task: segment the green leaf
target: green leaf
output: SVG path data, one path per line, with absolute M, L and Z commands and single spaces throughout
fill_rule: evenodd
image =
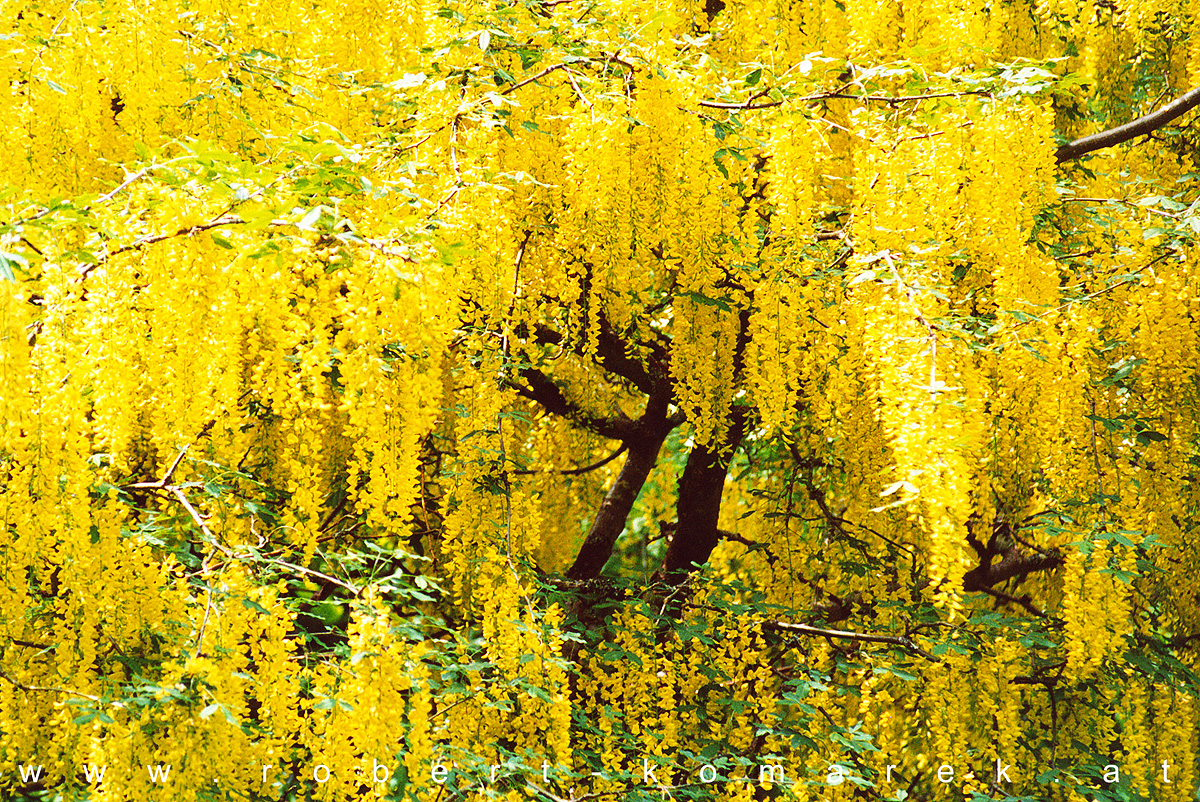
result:
M 1119 361 L 1109 366 L 1112 371 L 1107 377 L 1098 383 L 1103 386 L 1113 386 L 1127 379 L 1132 373 L 1135 368 L 1147 362 L 1142 358 L 1134 358 L 1130 357 Z
M 696 292 L 684 293 L 684 297 L 687 297 L 696 303 L 703 305 L 716 307 L 724 311 L 732 311 L 732 308 L 728 302 L 722 299 L 713 298 Z
M 320 218 L 324 207 L 318 206 L 310 210 L 301 220 L 296 226 L 300 229 L 306 231 L 314 230 L 315 225 Z
M 4 252 L 0 252 L 0 278 L 12 281 L 16 281 L 16 276 L 14 268 L 19 268 L 24 272 L 28 267 L 28 263 L 25 258 L 17 254 Z
M 242 605 L 248 609 L 251 609 L 263 615 L 270 615 L 270 611 L 268 610 L 260 604 L 248 598 L 243 598 L 241 601 Z

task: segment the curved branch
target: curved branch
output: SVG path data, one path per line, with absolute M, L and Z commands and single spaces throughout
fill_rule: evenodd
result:
M 567 574 L 568 579 L 580 580 L 598 577 L 612 553 L 616 541 L 624 530 L 628 517 L 638 496 L 657 460 L 663 441 L 679 422 L 668 415 L 670 393 L 665 391 L 649 397 L 644 415 L 637 422 L 635 435 L 624 441 L 628 456 L 616 480 L 605 496 L 586 538 Z
M 963 576 L 963 589 L 967 592 L 984 592 L 1006 601 L 1026 604 L 1022 600 L 994 590 L 994 586 L 1012 579 L 1022 580 L 1031 573 L 1056 569 L 1064 563 L 1063 555 L 1056 549 L 1031 554 L 1026 552 L 1013 537 L 1014 527 L 1008 522 L 998 518 L 992 521 L 992 533 L 986 545 L 968 528 L 967 541 L 979 557 L 979 565 Z
M 1095 150 L 1114 146 L 1159 129 L 1194 108 L 1200 104 L 1200 87 L 1197 87 L 1158 110 L 1127 123 L 1108 130 L 1073 140 L 1059 148 L 1056 153 L 1056 161 L 1060 164 L 1080 157 Z
M 521 395 L 538 403 L 549 412 L 572 421 L 605 437 L 611 439 L 626 441 L 637 434 L 637 423 L 621 413 L 607 418 L 597 417 L 589 414 L 569 400 L 560 387 L 550 378 L 534 368 L 527 367 L 520 370 L 520 376 L 528 386 L 523 386 L 515 382 L 511 385 Z
M 619 448 L 607 456 L 592 464 L 577 468 L 571 469 L 560 469 L 552 472 L 558 475 L 573 476 L 582 475 L 598 469 L 612 461 L 627 450 L 627 444 L 623 443 Z M 526 469 L 510 471 L 514 475 L 537 475 L 543 472 L 540 470 Z
M 19 689 L 28 692 L 52 692 L 81 697 L 97 702 L 101 701 L 100 697 L 65 688 L 29 685 L 19 682 L 0 669 L 0 677 L 7 681 Z
M 846 639 L 857 641 L 893 644 L 933 662 L 942 662 L 939 658 L 921 648 L 910 638 L 906 637 L 821 628 L 795 623 L 780 621 L 769 621 L 762 624 L 765 629 L 793 633 L 799 635 Z
M 637 359 L 629 355 L 630 349 L 606 318 L 601 314 L 598 337 L 594 359 L 604 370 L 630 382 L 646 395 L 652 395 L 659 386 L 661 376 L 666 375 L 669 356 L 661 344 L 652 342 L 648 343 L 638 342 L 637 346 L 648 347 L 652 354 L 652 370 L 648 369 Z M 540 344 L 564 347 L 567 338 L 547 325 L 537 324 L 533 331 L 533 340 Z M 570 350 L 582 358 L 588 353 L 583 340 L 571 344 Z M 529 337 L 528 329 L 518 329 L 516 334 L 524 338 Z

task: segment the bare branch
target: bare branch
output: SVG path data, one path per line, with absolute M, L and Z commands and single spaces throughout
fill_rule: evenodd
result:
M 5 672 L 0 671 L 0 677 L 6 680 L 19 689 L 29 692 L 53 692 L 76 696 L 99 702 L 100 698 L 96 696 L 65 688 L 29 685 L 24 684 L 14 679 Z
M 586 466 L 572 469 L 564 469 L 552 471 L 558 475 L 571 476 L 582 475 L 598 469 L 611 462 L 627 450 L 628 446 L 623 443 L 620 447 L 612 453 L 596 462 Z M 539 470 L 524 469 L 511 471 L 514 475 L 536 475 L 543 472 Z
M 906 637 L 819 628 L 806 625 L 780 621 L 770 621 L 763 624 L 764 628 L 779 631 L 789 632 L 801 635 L 845 639 L 868 642 L 886 643 L 896 645 L 934 662 L 941 662 L 939 658 L 922 649 L 912 640 Z
M 832 99 L 856 100 L 862 102 L 879 102 L 891 105 L 907 102 L 914 102 L 931 99 L 990 94 L 985 90 L 969 90 L 957 92 L 944 92 L 902 96 L 872 95 L 859 95 L 837 92 L 818 93 L 795 98 L 793 102 L 811 102 Z M 755 100 L 766 95 L 766 91 L 761 91 L 746 101 L 739 103 L 703 100 L 699 102 L 700 107 L 729 110 L 754 110 L 771 108 L 783 105 L 783 100 L 756 103 Z
M 1045 617 L 1045 613 L 1032 603 L 1032 597 L 1028 594 L 1018 597 L 993 588 L 985 588 L 981 590 L 999 600 L 1020 605 L 1032 614 L 1038 617 Z
M 559 63 L 546 68 L 535 74 L 501 91 L 499 94 L 503 95 L 507 95 L 528 84 L 536 81 L 548 75 L 557 70 L 562 69 L 568 66 L 566 63 Z
M 291 563 L 275 559 L 263 559 L 264 562 L 291 569 L 297 572 L 320 579 L 328 583 L 339 586 L 349 591 L 352 595 L 357 596 L 361 590 L 353 585 L 326 574 Z
M 1200 87 L 1197 87 L 1158 110 L 1115 128 L 1073 140 L 1059 148 L 1056 153 L 1056 161 L 1060 164 L 1080 157 L 1093 151 L 1114 146 L 1159 129 L 1186 113 L 1200 104 Z

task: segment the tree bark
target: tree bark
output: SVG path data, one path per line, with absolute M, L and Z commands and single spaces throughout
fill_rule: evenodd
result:
M 1056 153 L 1056 159 L 1059 164 L 1075 159 L 1095 150 L 1114 146 L 1161 128 L 1200 104 L 1200 86 L 1156 111 L 1138 118 L 1128 123 L 1102 132 L 1077 139 L 1060 147 Z
M 658 392 L 648 400 L 645 413 L 638 422 L 636 432 L 626 440 L 628 454 L 618 477 L 603 501 L 585 541 L 567 575 L 569 579 L 578 580 L 596 578 L 611 555 L 616 542 L 623 530 L 632 507 L 657 459 L 662 443 L 675 424 L 667 415 L 669 392 Z
M 720 539 L 718 523 L 725 480 L 730 460 L 743 439 L 750 416 L 750 407 L 733 407 L 723 442 L 712 447 L 696 445 L 691 451 L 678 484 L 676 529 L 670 540 L 663 563 L 655 578 L 670 584 L 679 584 L 685 580 L 688 573 L 706 562 Z M 750 306 L 739 310 L 739 328 L 734 352 L 733 381 L 736 387 L 743 380 L 745 369 L 745 353 L 749 340 Z
M 678 486 L 677 523 L 674 535 L 671 539 L 658 578 L 672 584 L 677 584 L 685 579 L 688 573 L 706 562 L 719 540 L 718 522 L 725 479 L 732 456 L 743 437 L 748 417 L 748 407 L 738 407 L 733 410 L 729 427 L 723 442 L 713 447 L 695 446 L 690 453 Z

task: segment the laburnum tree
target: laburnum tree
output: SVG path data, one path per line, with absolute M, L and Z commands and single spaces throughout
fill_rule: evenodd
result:
M 212 0 L 40 0 L 0 5 L 0 775 L 6 798 L 233 800 L 1194 800 L 1198 785 L 1200 431 L 1200 220 L 1194 107 L 1200 100 L 1200 8 L 1191 0 L 501 0 L 243 4 Z

